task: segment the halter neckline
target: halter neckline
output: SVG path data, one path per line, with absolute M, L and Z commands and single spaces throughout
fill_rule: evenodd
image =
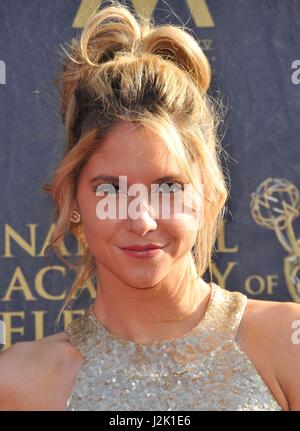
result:
M 209 300 L 204 314 L 198 323 L 188 332 L 182 336 L 169 339 L 161 340 L 155 340 L 151 342 L 147 343 L 138 342 L 133 340 L 123 338 L 113 333 L 106 328 L 103 324 L 96 316 L 92 309 L 93 303 L 88 307 L 87 312 L 87 317 L 92 321 L 93 325 L 103 332 L 103 334 L 116 341 L 123 344 L 147 346 L 151 346 L 161 344 L 168 344 L 174 342 L 179 342 L 184 341 L 194 335 L 198 334 L 199 330 L 203 329 L 208 318 L 212 310 L 213 299 L 215 293 L 216 287 L 215 283 L 211 283 L 210 288 Z

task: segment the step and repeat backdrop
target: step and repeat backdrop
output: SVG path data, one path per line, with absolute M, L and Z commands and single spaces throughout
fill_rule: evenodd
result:
M 229 290 L 239 290 L 252 299 L 300 302 L 300 43 L 300 2 L 296 0 L 181 0 L 144 0 L 124 2 L 137 11 L 153 16 L 156 23 L 170 23 L 187 26 L 192 30 L 211 62 L 214 77 L 210 93 L 226 106 L 226 115 L 220 133 L 224 150 L 223 163 L 230 176 L 230 194 L 226 218 L 217 240 L 213 263 L 213 278 L 216 283 Z M 53 84 L 59 65 L 59 46 L 80 32 L 88 16 L 102 2 L 91 0 L 12 0 L 1 0 L 0 5 L 0 161 L 0 319 L 6 335 L 0 346 L 2 351 L 18 341 L 38 339 L 64 329 L 71 320 L 79 316 L 95 297 L 95 285 L 86 285 L 81 295 L 63 314 L 58 326 L 55 321 L 74 276 L 54 254 L 44 257 L 44 249 L 48 245 L 54 222 L 51 203 L 41 190 L 42 184 L 50 178 L 64 146 L 64 132 L 58 110 L 58 99 Z M 76 240 L 65 243 L 65 257 L 80 255 Z M 208 271 L 203 278 L 209 282 Z

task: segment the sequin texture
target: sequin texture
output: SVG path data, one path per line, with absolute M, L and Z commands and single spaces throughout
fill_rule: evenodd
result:
M 91 410 L 106 411 L 129 410 L 142 411 L 146 410 L 161 411 L 180 410 L 184 411 L 201 410 L 282 410 L 253 364 L 249 358 L 236 341 L 235 336 L 247 302 L 247 296 L 237 291 L 229 291 L 213 283 L 207 309 L 201 321 L 187 334 L 179 338 L 145 344 L 123 339 L 109 332 L 97 319 L 89 306 L 83 315 L 69 323 L 65 332 L 73 346 L 81 353 L 85 360 L 78 373 L 70 396 L 65 410 Z

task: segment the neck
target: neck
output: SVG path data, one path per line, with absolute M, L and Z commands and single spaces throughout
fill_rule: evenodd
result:
M 176 272 L 169 273 L 165 278 L 156 284 L 146 287 L 138 288 L 126 283 L 118 278 L 104 267 L 98 267 L 99 281 L 96 297 L 93 306 L 93 311 L 96 317 L 108 331 L 124 339 L 142 343 L 147 343 L 180 337 L 186 334 L 197 325 L 204 315 L 207 307 L 210 295 L 210 286 L 201 279 L 197 274 L 194 266 L 188 275 L 188 266 L 185 261 Z

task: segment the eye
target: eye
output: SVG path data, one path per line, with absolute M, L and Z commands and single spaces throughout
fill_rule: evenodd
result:
M 181 190 L 182 191 L 184 187 L 184 184 L 177 182 L 166 182 L 161 184 L 160 184 L 158 188 L 158 191 L 163 191 L 164 193 L 168 193 L 173 192 L 173 193 L 177 192 Z M 169 184 L 172 184 L 170 187 Z
M 103 183 L 96 185 L 93 189 L 93 191 L 97 194 L 95 195 L 99 195 L 103 193 L 107 193 L 110 195 L 112 195 L 116 193 L 116 189 L 117 191 L 119 188 L 119 186 L 115 184 L 111 183 Z M 119 191 L 118 192 L 119 194 Z

